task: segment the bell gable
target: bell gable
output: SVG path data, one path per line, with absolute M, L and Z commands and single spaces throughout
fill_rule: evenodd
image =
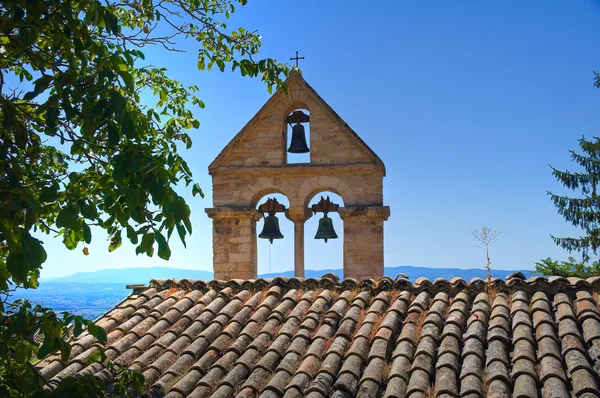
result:
M 264 167 L 283 166 L 292 167 L 297 164 L 288 164 L 287 137 L 291 132 L 286 120 L 293 111 L 300 109 L 307 110 L 310 115 L 309 128 L 310 133 L 307 142 L 310 149 L 310 165 L 369 164 L 375 166 L 385 173 L 384 163 L 372 150 L 337 114 L 302 77 L 298 71 L 292 71 L 286 81 L 288 92 L 279 89 L 230 142 L 209 166 L 209 174 L 223 167 L 257 166 Z
M 304 277 L 304 222 L 315 212 L 336 211 L 344 223 L 344 276 L 360 279 L 373 278 L 383 275 L 383 225 L 390 214 L 389 206 L 383 206 L 383 178 L 386 171 L 382 161 L 306 82 L 298 72 L 292 72 L 286 81 L 287 91 L 280 90 L 273 95 L 253 118 L 231 141 L 208 168 L 212 178 L 212 192 L 213 208 L 207 208 L 206 212 L 213 222 L 213 264 L 216 279 L 255 279 L 257 275 L 257 222 L 265 215 L 263 230 L 258 237 L 272 240 L 282 238 L 275 213 L 283 215 L 294 223 L 294 276 Z M 319 202 L 320 210 L 309 206 L 317 194 L 330 191 L 340 196 L 343 203 L 326 205 Z M 331 219 L 324 217 L 319 224 L 318 238 L 334 240 L 337 235 L 329 223 Z M 260 200 L 273 193 L 278 193 L 286 197 L 290 207 L 276 210 L 272 198 L 261 204 Z M 290 163 L 291 156 L 299 156 L 310 148 L 309 162 Z M 291 132 L 291 151 L 288 150 L 288 136 Z

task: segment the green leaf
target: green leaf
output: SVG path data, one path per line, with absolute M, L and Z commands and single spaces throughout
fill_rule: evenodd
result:
M 118 72 L 122 79 L 128 89 L 132 91 L 135 89 L 135 85 L 133 77 L 128 71 L 123 70 L 119 70 Z
M 83 331 L 84 329 L 84 325 L 83 320 L 81 316 L 79 316 L 75 318 L 74 325 L 74 329 L 73 333 L 75 337 L 79 336 Z
M 139 171 L 141 164 L 142 159 L 142 155 L 141 153 L 136 151 L 131 160 L 131 162 L 127 170 L 131 173 L 135 173 Z
M 54 186 L 47 186 L 43 188 L 42 189 L 40 193 L 39 200 L 43 205 L 47 205 L 52 203 L 56 201 L 58 197 L 58 189 Z
M 177 230 L 180 238 L 185 248 L 187 248 L 187 246 L 185 240 L 186 232 L 185 228 L 181 224 L 177 224 Z
M 59 213 L 56 219 L 56 223 L 57 227 L 61 228 L 63 227 L 72 228 L 77 221 L 77 210 L 71 206 L 67 206 L 62 209 Z
M 63 343 L 61 347 L 61 359 L 63 362 L 67 362 L 70 356 L 71 352 L 71 347 L 68 343 L 64 342 Z
M 109 122 L 107 126 L 107 136 L 109 143 L 115 146 L 119 144 L 120 138 L 120 132 L 118 128 L 114 123 L 110 122 Z
M 0 217 L 0 231 L 3 235 L 3 239 L 7 242 L 9 250 L 17 250 L 21 247 L 20 240 L 20 234 L 15 231 L 11 222 L 10 218 L 6 218 Z
M 80 208 L 81 214 L 83 217 L 89 220 L 93 220 L 97 219 L 98 215 L 98 213 L 95 205 L 91 205 L 83 201 L 78 202 Z
M 138 205 L 140 201 L 139 195 L 137 190 L 133 188 L 127 188 L 126 193 L 126 200 L 127 204 L 130 209 L 133 209 L 138 206 Z
M 33 99 L 43 92 L 48 88 L 50 84 L 53 80 L 53 76 L 49 75 L 44 75 L 36 80 L 34 84 L 34 91 L 26 93 L 23 98 L 24 100 L 28 101 Z
M 152 255 L 153 251 L 153 245 L 155 241 L 155 237 L 154 233 L 149 233 L 142 236 L 142 239 L 140 244 L 136 250 L 136 254 L 145 253 L 146 253 L 150 256 Z
M 56 346 L 54 342 L 50 337 L 50 336 L 45 335 L 44 338 L 42 345 L 38 350 L 37 357 L 38 359 L 42 359 L 46 357 L 56 351 Z
M 21 342 L 17 344 L 15 351 L 15 360 L 20 364 L 25 364 L 29 359 L 31 354 L 31 350 L 28 345 L 27 346 L 25 342 Z
M 96 353 L 91 355 L 88 359 L 88 365 L 90 365 L 97 362 L 104 362 L 104 360 L 102 358 L 102 352 L 96 352 Z
M 123 117 L 122 127 L 121 129 L 127 138 L 132 139 L 138 138 L 137 137 L 137 127 L 133 117 L 131 113 L 126 111 Z
M 182 220 L 184 224 L 190 235 L 192 234 L 192 227 L 191 223 L 189 219 L 189 217 L 184 217 Z
M 6 259 L 6 265 L 7 269 L 13 276 L 14 282 L 23 282 L 27 279 L 27 275 L 30 268 L 29 264 L 26 263 L 24 255 L 19 253 L 10 252 Z
M 204 198 L 204 194 L 199 184 L 200 183 L 195 183 L 192 187 L 192 195 L 195 196 L 198 194 L 202 197 L 200 198 Z
M 89 333 L 96 338 L 99 342 L 104 343 L 106 342 L 107 338 L 107 336 L 105 330 L 101 327 L 95 324 L 91 321 L 87 321 L 87 328 Z
M 134 228 L 129 225 L 128 224 L 126 228 L 127 232 L 127 237 L 133 245 L 138 243 L 138 236 L 134 229 Z
M 38 239 L 31 237 L 27 232 L 23 237 L 23 249 L 24 247 L 26 261 L 37 266 L 38 266 L 45 262 L 47 258 L 47 254 L 41 243 Z
M 121 93 L 117 91 L 113 91 L 110 95 L 110 101 L 112 109 L 115 114 L 119 114 L 125 109 L 126 105 L 126 101 L 122 94 Z
M 119 32 L 120 30 L 119 21 L 116 15 L 115 15 L 111 12 L 107 10 L 107 11 L 104 16 L 104 20 L 107 28 L 111 33 L 115 34 Z
M 121 246 L 122 242 L 121 233 L 121 231 L 117 231 L 117 233 L 112 237 L 111 242 L 108 249 L 110 253 L 111 252 L 112 252 Z
M 168 260 L 169 259 L 171 255 L 171 251 L 169 247 L 168 243 L 164 237 L 160 232 L 156 232 L 156 240 L 158 244 L 158 257 L 164 260 Z
M 99 342 L 104 343 L 107 341 L 107 336 L 105 331 L 102 327 L 98 326 L 96 329 L 94 336 L 98 339 Z
M 74 250 L 77 246 L 79 242 L 79 240 L 77 234 L 75 230 L 70 229 L 70 230 L 65 231 L 63 239 L 63 243 L 64 243 L 66 248 L 70 250 Z
M 90 244 L 91 242 L 92 236 L 90 227 L 84 222 L 82 225 L 83 238 L 84 238 L 85 243 Z

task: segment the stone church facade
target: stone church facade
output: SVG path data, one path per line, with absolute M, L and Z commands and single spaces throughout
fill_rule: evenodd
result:
M 294 222 L 295 276 L 304 277 L 304 222 L 313 214 L 307 206 L 318 193 L 329 191 L 337 194 L 344 200 L 338 211 L 344 225 L 344 274 L 346 278 L 366 279 L 382 276 L 384 264 L 383 247 L 384 223 L 390 215 L 389 207 L 383 205 L 383 179 L 386 170 L 383 162 L 365 143 L 306 82 L 298 72 L 292 71 L 286 82 L 289 91 L 278 90 L 222 151 L 208 168 L 213 181 L 213 207 L 205 210 L 213 222 L 214 279 L 255 279 L 257 275 L 257 236 L 256 225 L 262 216 L 257 210 L 259 200 L 268 194 L 279 193 L 286 196 L 290 204 L 284 215 Z M 310 163 L 288 163 L 287 142 L 287 117 L 298 108 L 310 112 Z

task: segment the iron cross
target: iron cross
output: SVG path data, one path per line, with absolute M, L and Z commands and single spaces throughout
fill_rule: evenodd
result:
M 298 69 L 298 61 L 301 59 L 305 59 L 305 57 L 298 57 L 298 53 L 300 52 L 296 51 L 296 57 L 294 58 L 290 58 L 290 60 L 295 60 L 296 62 L 296 66 Z

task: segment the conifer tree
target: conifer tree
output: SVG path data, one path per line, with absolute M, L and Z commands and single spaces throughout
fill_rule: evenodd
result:
M 584 234 L 577 238 L 568 237 L 564 238 L 551 236 L 556 244 L 570 252 L 574 251 L 581 252 L 585 259 L 592 253 L 597 255 L 600 247 L 600 198 L 597 191 L 600 180 L 600 138 L 596 137 L 591 141 L 587 140 L 583 137 L 578 141 L 582 154 L 571 150 L 571 159 L 583 168 L 580 172 L 561 171 L 552 167 L 552 175 L 567 188 L 574 191 L 581 191 L 583 198 L 564 196 L 548 192 L 560 215 L 564 217 L 566 221 L 583 230 Z

